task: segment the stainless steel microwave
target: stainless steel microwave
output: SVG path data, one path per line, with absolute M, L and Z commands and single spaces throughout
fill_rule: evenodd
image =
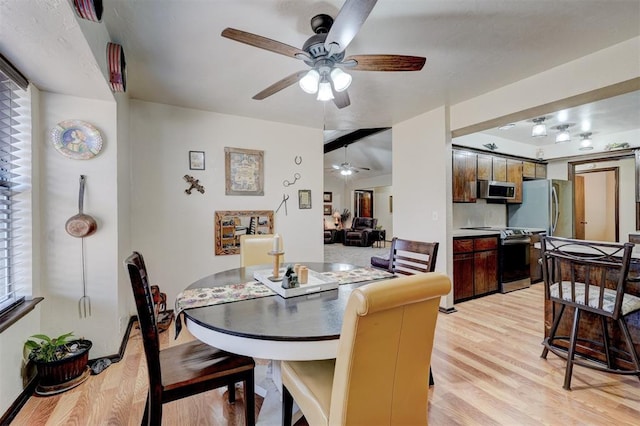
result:
M 482 180 L 478 182 L 479 198 L 488 199 L 498 199 L 507 200 L 515 198 L 515 184 L 511 182 L 489 181 Z

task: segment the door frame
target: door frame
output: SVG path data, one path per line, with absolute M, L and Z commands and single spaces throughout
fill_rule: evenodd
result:
M 580 174 L 582 175 L 590 173 L 597 173 L 614 172 L 615 186 L 614 190 L 615 190 L 614 216 L 615 236 L 615 242 L 620 242 L 619 219 L 619 167 L 607 167 L 605 168 L 596 169 L 588 170 L 583 170 L 573 174 L 573 180 L 576 174 Z M 574 209 L 574 220 L 575 218 L 575 207 Z M 575 193 L 574 195 L 574 201 L 575 199 Z

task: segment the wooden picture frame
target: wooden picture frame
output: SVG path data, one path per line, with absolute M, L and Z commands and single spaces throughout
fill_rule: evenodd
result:
M 311 190 L 299 190 L 298 192 L 299 204 L 299 209 L 310 209 L 312 208 L 311 197 Z
M 214 237 L 215 251 L 215 255 L 224 255 L 239 254 L 240 250 L 240 236 L 246 234 L 273 234 L 274 224 L 273 218 L 274 214 L 273 210 L 261 210 L 255 211 L 247 210 L 245 211 L 215 211 L 214 225 L 215 233 Z
M 189 151 L 189 170 L 205 170 L 205 151 Z
M 225 147 L 225 195 L 245 195 L 264 196 L 264 151 L 237 148 Z
M 325 204 L 323 210 L 323 215 L 326 216 L 331 216 L 332 214 L 332 205 L 330 204 Z
M 323 197 L 323 201 L 326 203 L 331 203 L 332 201 L 332 192 L 324 192 Z

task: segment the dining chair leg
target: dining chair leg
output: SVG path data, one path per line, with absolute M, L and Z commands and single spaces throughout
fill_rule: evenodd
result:
M 228 390 L 228 402 L 231 403 L 235 403 L 236 399 L 236 393 L 235 386 L 235 382 L 231 383 L 230 382 L 227 386 Z
M 282 389 L 283 393 L 282 398 L 282 426 L 291 426 L 292 420 L 293 402 L 293 398 L 287 388 L 283 384 Z
M 636 350 L 626 323 L 624 318 L 619 318 L 618 321 L 621 328 L 631 355 L 633 361 L 635 365 L 635 368 L 638 373 L 637 375 L 640 380 L 640 360 Z
M 550 330 L 549 335 L 545 340 L 545 345 L 541 354 L 541 358 L 546 359 L 549 351 L 548 347 L 552 342 L 555 337 L 560 320 L 564 312 L 565 305 L 561 305 L 560 310 L 557 314 Z
M 255 426 L 255 391 L 254 370 L 250 370 L 252 371 L 247 372 L 245 379 L 243 383 L 243 393 L 245 404 L 245 415 L 246 417 L 245 422 L 246 426 Z
M 150 397 L 149 392 L 147 395 L 143 416 L 141 423 L 141 426 L 148 426 L 149 424 L 149 419 L 150 401 Z
M 610 351 L 609 336 L 606 317 L 600 316 L 601 323 L 603 336 L 603 342 L 604 350 L 606 357 L 607 367 L 611 370 L 613 367 L 611 352 Z
M 577 336 L 579 325 L 580 309 L 576 308 L 575 307 L 574 320 L 572 327 L 568 352 L 567 357 L 567 363 L 563 388 L 567 390 L 570 390 L 571 379 L 572 375 L 573 363 L 577 341 Z

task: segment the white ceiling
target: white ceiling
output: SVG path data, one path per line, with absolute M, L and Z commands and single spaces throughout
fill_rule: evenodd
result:
M 250 99 L 255 94 L 284 77 L 307 67 L 303 62 L 220 37 L 223 28 L 233 27 L 299 47 L 312 35 L 308 20 L 317 13 L 327 13 L 335 17 L 344 0 L 104 0 L 103 23 L 83 22 L 81 26 L 103 26 L 111 41 L 122 44 L 126 56 L 128 80 L 127 89 L 130 98 L 312 127 L 339 130 L 390 126 L 444 104 L 454 104 L 640 35 L 640 0 L 551 1 L 529 0 L 424 1 L 412 0 L 380 0 L 347 50 L 347 54 L 398 54 L 424 56 L 428 62 L 420 72 L 352 72 L 353 82 L 349 90 L 352 105 L 339 111 L 332 103 L 320 102 L 294 85 L 261 101 Z M 0 51 L 15 64 L 41 89 L 79 96 L 104 97 L 103 88 L 95 89 L 96 67 L 89 59 L 87 42 L 82 37 L 69 0 L 0 0 Z

